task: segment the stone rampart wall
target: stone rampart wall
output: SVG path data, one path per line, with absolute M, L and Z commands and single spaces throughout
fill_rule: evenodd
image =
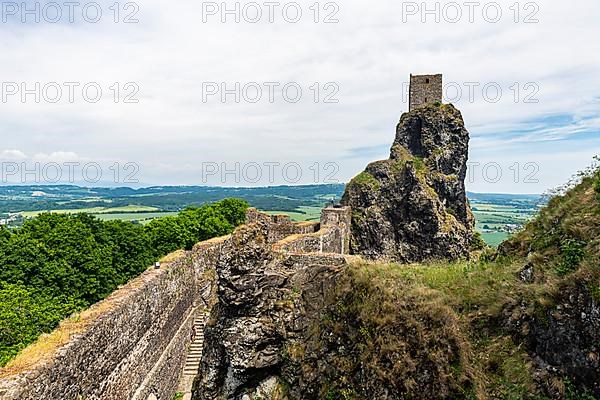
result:
M 341 253 L 342 249 L 342 241 L 339 230 L 332 227 L 326 226 L 317 232 L 308 234 L 294 235 L 288 237 L 274 244 L 274 249 L 282 252 L 299 253 Z
M 220 238 L 199 244 L 191 252 L 182 252 L 172 261 L 163 263 L 160 269 L 150 269 L 83 313 L 77 318 L 64 321 L 56 331 L 26 349 L 24 354 L 0 371 L 0 399 L 5 400 L 59 400 L 113 400 L 157 398 L 171 400 L 182 371 L 190 338 L 192 315 L 196 303 L 208 302 L 215 289 L 206 270 L 213 269 L 220 246 L 228 238 Z

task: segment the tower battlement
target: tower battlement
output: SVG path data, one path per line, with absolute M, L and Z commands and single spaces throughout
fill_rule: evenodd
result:
M 426 75 L 414 75 L 410 74 L 409 101 L 409 111 L 410 111 L 419 107 L 436 102 L 442 102 L 443 92 L 442 74 Z

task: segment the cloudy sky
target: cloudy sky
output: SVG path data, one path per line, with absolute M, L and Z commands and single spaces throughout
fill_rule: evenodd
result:
M 258 2 L 146 1 L 115 3 L 111 0 L 69 6 L 61 2 L 3 2 L 0 26 L 0 154 L 2 182 L 73 182 L 109 185 L 200 184 L 247 186 L 270 184 L 344 182 L 362 170 L 367 162 L 387 157 L 400 115 L 407 110 L 406 85 L 410 73 L 444 73 L 445 98 L 460 108 L 471 135 L 469 190 L 484 192 L 538 193 L 564 182 L 571 174 L 589 165 L 600 150 L 600 4 L 597 0 L 465 2 L 339 1 Z

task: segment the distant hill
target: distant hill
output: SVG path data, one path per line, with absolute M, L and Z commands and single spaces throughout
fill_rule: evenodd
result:
M 0 222 L 7 217 L 9 213 L 20 213 L 21 217 L 14 217 L 9 224 L 20 225 L 23 217 L 32 217 L 43 211 L 68 212 L 86 212 L 97 216 L 102 219 L 116 219 L 136 221 L 145 223 L 157 217 L 171 215 L 190 205 L 197 206 L 232 197 L 244 199 L 252 206 L 271 213 L 286 213 L 296 220 L 318 220 L 321 207 L 331 200 L 338 201 L 344 192 L 345 184 L 327 184 L 323 185 L 280 186 L 242 188 L 199 186 L 156 186 L 141 188 L 119 187 L 85 187 L 73 185 L 28 185 L 0 186 Z M 477 223 L 477 227 L 488 244 L 496 246 L 535 214 L 543 203 L 543 196 L 535 194 L 500 194 L 467 192 Z
M 294 211 L 300 206 L 321 205 L 329 200 L 340 198 L 344 188 L 344 184 L 329 184 L 325 185 L 284 186 L 248 188 L 210 187 L 206 186 L 158 186 L 135 189 L 127 187 L 112 188 L 96 187 L 84 187 L 72 185 L 38 185 L 16 186 L 0 186 L 0 213 L 12 213 L 26 211 L 86 209 L 96 207 L 121 207 L 135 205 L 155 208 L 162 211 L 178 211 L 189 205 L 201 205 L 227 198 L 236 197 L 248 201 L 252 206 L 265 210 Z

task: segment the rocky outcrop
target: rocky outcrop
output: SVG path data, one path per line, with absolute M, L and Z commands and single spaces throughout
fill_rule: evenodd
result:
M 268 224 L 258 221 L 238 229 L 224 249 L 216 268 L 218 278 L 217 301 L 205 330 L 205 344 L 200 372 L 193 394 L 194 400 L 272 400 L 295 399 L 311 400 L 352 398 L 361 399 L 423 399 L 454 398 L 473 389 L 468 346 L 455 318 L 448 307 L 442 305 L 432 292 L 414 291 L 407 286 L 398 287 L 394 296 L 386 294 L 368 278 L 352 278 L 358 267 L 343 255 L 331 253 L 301 253 L 282 251 L 282 244 L 292 240 L 305 244 L 301 236 L 271 244 Z M 305 235 L 312 239 L 317 233 L 327 237 L 329 228 L 325 225 L 316 233 Z
M 257 221 L 237 230 L 217 266 L 219 303 L 215 307 L 205 330 L 205 345 L 201 368 L 201 376 L 194 391 L 194 399 L 201 400 L 223 398 L 240 400 L 270 397 L 277 390 L 285 360 L 284 349 L 286 345 L 301 339 L 311 318 L 317 317 L 322 306 L 324 294 L 334 284 L 335 278 L 346 263 L 344 256 L 332 254 L 290 254 L 274 251 L 268 239 L 271 235 L 267 226 Z
M 434 104 L 403 114 L 399 123 L 389 159 L 372 163 L 348 184 L 341 203 L 352 208 L 351 252 L 370 258 L 404 262 L 415 262 L 433 258 L 445 258 L 454 259 L 468 256 L 473 235 L 474 221 L 468 202 L 464 183 L 467 167 L 469 133 L 466 129 L 460 112 L 452 105 Z
M 562 398 L 567 389 L 562 382 L 567 376 L 572 387 L 600 397 L 600 297 L 589 288 L 594 288 L 595 282 L 578 277 L 562 284 L 552 306 L 538 310 L 533 315 L 526 312 L 523 303 L 505 310 L 506 327 L 526 349 L 533 359 L 533 376 L 537 383 L 553 398 Z

